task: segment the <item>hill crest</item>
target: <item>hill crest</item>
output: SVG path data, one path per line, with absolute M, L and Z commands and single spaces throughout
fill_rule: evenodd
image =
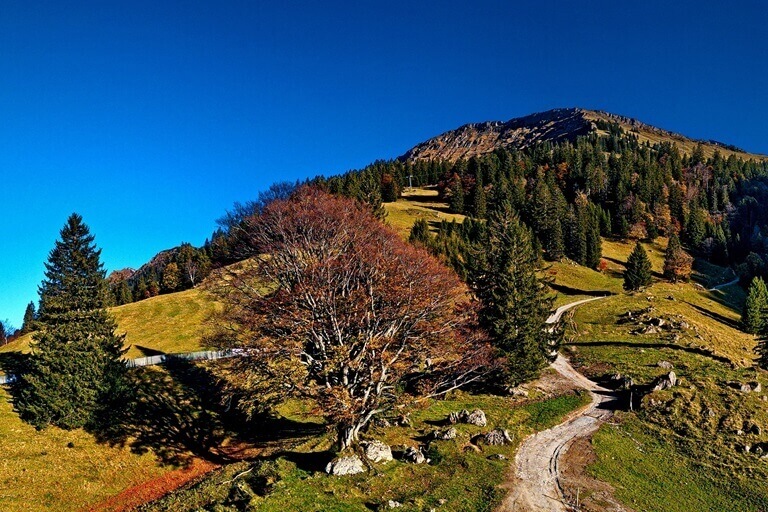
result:
M 698 140 L 641 122 L 632 118 L 602 111 L 577 108 L 559 108 L 512 119 L 506 122 L 492 121 L 465 124 L 456 129 L 445 132 L 413 147 L 400 158 L 404 160 L 418 160 L 441 159 L 451 161 L 489 153 L 499 148 L 511 148 L 524 149 L 545 141 L 556 142 L 567 140 L 573 142 L 579 137 L 595 133 L 607 135 L 606 125 L 617 124 L 624 133 L 633 135 L 642 143 L 647 142 L 651 144 L 666 142 L 675 143 L 683 153 L 690 153 L 697 144 L 701 144 L 706 156 L 712 156 L 717 149 L 725 157 L 732 155 L 746 159 L 751 158 L 765 160 L 768 156 L 745 152 L 737 147 L 712 140 Z

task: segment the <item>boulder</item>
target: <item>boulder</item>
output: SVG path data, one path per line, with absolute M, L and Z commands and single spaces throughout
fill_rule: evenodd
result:
M 512 438 L 507 430 L 499 428 L 497 428 L 485 434 L 482 439 L 484 443 L 488 445 L 495 446 L 499 446 L 507 444 L 512 442 Z
M 393 500 L 388 500 L 387 505 L 388 508 L 391 509 L 398 508 L 402 508 L 402 504 L 400 502 Z
M 476 426 L 483 427 L 487 425 L 486 415 L 483 411 L 479 409 L 475 409 L 467 416 L 464 422 Z
M 390 446 L 378 440 L 374 440 L 360 443 L 364 450 L 364 454 L 367 459 L 372 462 L 377 463 L 381 462 L 385 463 L 393 460 L 392 452 Z
M 416 464 L 421 464 L 427 462 L 426 458 L 419 448 L 412 447 L 408 447 L 403 454 L 403 461 Z
M 671 362 L 664 360 L 657 362 L 657 366 L 661 368 L 670 370 L 674 368 L 674 366 Z
M 663 375 L 657 378 L 652 388 L 653 391 L 658 391 L 668 389 L 674 387 L 677 383 L 677 379 L 675 373 L 671 370 L 667 375 Z
M 444 431 L 434 430 L 431 435 L 434 440 L 452 440 L 456 438 L 458 434 L 458 432 L 455 428 L 451 427 Z
M 351 475 L 361 473 L 366 471 L 366 468 L 362 460 L 356 455 L 340 457 L 330 462 L 326 467 L 325 470 L 328 474 L 339 476 Z

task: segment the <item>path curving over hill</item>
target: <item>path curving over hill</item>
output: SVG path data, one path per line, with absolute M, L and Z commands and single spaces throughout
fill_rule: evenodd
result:
M 588 406 L 573 414 L 564 422 L 552 428 L 530 436 L 523 441 L 518 450 L 515 460 L 515 477 L 512 490 L 500 507 L 500 512 L 565 512 L 575 509 L 566 503 L 561 482 L 560 460 L 574 440 L 590 436 L 596 432 L 602 423 L 611 417 L 616 397 L 611 391 L 600 386 L 577 372 L 561 354 L 550 366 L 577 387 L 585 389 L 591 394 L 592 400 Z M 558 321 L 564 312 L 574 307 L 601 298 L 592 298 L 571 303 L 559 308 L 546 322 L 551 323 Z

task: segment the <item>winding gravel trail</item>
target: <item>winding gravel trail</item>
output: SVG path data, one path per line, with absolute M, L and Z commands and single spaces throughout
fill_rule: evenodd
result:
M 566 358 L 560 355 L 550 366 L 578 387 L 586 389 L 591 393 L 592 401 L 588 406 L 574 413 L 564 422 L 552 428 L 530 436 L 523 441 L 515 458 L 516 472 L 512 492 L 506 497 L 499 510 L 503 512 L 541 512 L 545 511 L 564 512 L 575 509 L 565 503 L 562 487 L 559 464 L 561 457 L 575 439 L 590 436 L 612 415 L 613 403 L 616 399 L 611 391 L 602 387 L 575 371 Z M 552 323 L 558 321 L 564 312 L 579 305 L 602 298 L 600 297 L 578 301 L 561 307 L 546 321 Z

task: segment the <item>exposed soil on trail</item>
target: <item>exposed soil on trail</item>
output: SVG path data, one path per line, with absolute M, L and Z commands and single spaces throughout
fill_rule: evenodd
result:
M 88 512 L 122 512 L 130 510 L 143 504 L 160 498 L 166 494 L 202 477 L 221 466 L 201 459 L 194 459 L 187 467 L 171 471 L 155 479 L 130 487 L 119 494 L 87 509 Z
M 596 456 L 590 438 L 576 438 L 561 457 L 561 473 L 560 477 L 561 485 L 566 501 L 578 505 L 579 512 L 614 512 L 621 511 L 630 512 L 634 511 L 617 503 L 614 497 L 614 488 L 609 484 L 591 477 L 585 472 L 585 468 L 596 461 Z
M 600 481 L 597 487 L 587 486 L 591 483 L 583 472 L 589 462 L 588 451 L 583 449 L 585 445 L 576 444 L 583 440 L 591 450 L 590 438 L 604 422 L 611 418 L 617 402 L 616 395 L 577 372 L 563 356 L 558 356 L 551 366 L 573 388 L 587 389 L 593 399 L 589 405 L 573 413 L 561 424 L 528 437 L 521 444 L 515 459 L 514 474 L 506 486 L 510 491 L 499 509 L 502 512 L 567 512 L 575 509 L 576 496 L 571 496 L 565 475 L 582 478 L 573 480 L 580 498 L 582 483 L 586 492 L 596 496 L 604 496 L 605 503 L 615 504 L 610 495 L 610 487 Z M 551 323 L 557 322 L 564 312 L 583 303 L 599 299 L 588 299 L 562 306 L 546 322 Z M 595 509 L 602 511 L 627 511 L 616 503 L 614 508 Z M 572 459 L 565 457 L 575 444 Z

